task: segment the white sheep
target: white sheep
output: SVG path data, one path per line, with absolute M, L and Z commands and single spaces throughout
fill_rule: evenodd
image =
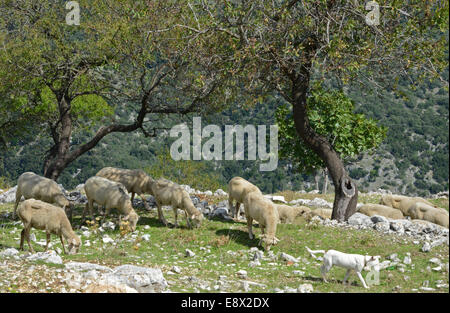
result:
M 152 185 L 153 194 L 157 205 L 159 218 L 162 223 L 167 226 L 167 222 L 164 217 L 162 210 L 162 206 L 167 205 L 171 205 L 175 215 L 175 227 L 178 226 L 177 220 L 178 214 L 178 208 L 184 211 L 186 215 L 187 224 L 189 228 L 192 228 L 190 221 L 191 220 L 194 227 L 199 227 L 204 217 L 202 213 L 194 206 L 188 193 L 179 185 L 164 178 L 156 180 Z
M 419 219 L 424 220 L 440 225 L 444 227 L 449 228 L 449 215 L 440 210 L 439 209 L 420 202 L 418 202 L 411 206 L 408 211 L 408 215 L 413 219 Z
M 405 218 L 401 210 L 397 209 L 387 206 L 384 205 L 367 203 L 368 204 L 364 204 L 359 208 L 359 212 L 369 216 L 378 215 L 393 219 L 401 219 Z
M 43 201 L 63 208 L 70 220 L 72 220 L 72 216 L 73 206 L 65 196 L 56 182 L 48 178 L 43 177 L 31 172 L 24 172 L 18 179 L 17 185 L 15 206 L 14 207 L 13 218 L 15 218 L 17 208 L 22 196 L 26 199 L 31 199 L 31 198 Z
M 316 208 L 318 209 L 315 209 L 305 213 L 305 217 L 307 220 L 311 220 L 313 217 L 318 216 L 322 218 L 323 219 L 331 219 L 332 215 L 332 209 L 320 208 Z
M 149 210 L 144 194 L 152 194 L 151 186 L 154 180 L 148 175 L 144 171 L 135 169 L 134 170 L 117 168 L 109 167 L 105 167 L 98 172 L 95 176 L 103 177 L 112 181 L 122 183 L 126 187 L 127 191 L 131 193 L 131 202 L 133 202 L 136 193 L 141 197 L 143 202 L 146 209 Z
M 392 207 L 393 208 L 400 210 L 403 214 L 403 215 L 407 217 L 409 208 L 413 206 L 415 203 L 419 202 L 424 203 L 430 206 L 434 207 L 434 205 L 430 202 L 420 197 L 410 197 L 399 195 L 383 195 L 380 201 L 380 204 Z
M 120 183 L 114 182 L 102 177 L 95 176 L 88 179 L 85 184 L 84 187 L 88 201 L 83 212 L 82 223 L 84 222 L 86 212 L 88 208 L 91 216 L 93 220 L 93 204 L 94 202 L 101 206 L 105 206 L 105 214 L 103 220 L 104 221 L 111 208 L 116 208 L 120 213 L 124 215 L 123 221 L 129 221 L 132 231 L 135 231 L 139 217 L 134 210 L 132 206 L 131 201 L 125 187 Z
M 239 177 L 235 177 L 230 180 L 228 185 L 229 201 L 229 209 L 232 214 L 232 217 L 239 219 L 240 215 L 240 204 L 244 202 L 244 199 L 247 194 L 251 192 L 255 192 L 262 195 L 262 194 L 259 188 L 243 178 Z M 233 208 L 233 203 L 234 199 L 236 202 L 236 206 L 237 207 Z
M 306 213 L 311 211 L 311 209 L 309 208 L 304 206 L 294 207 L 287 205 L 276 205 L 278 212 L 279 217 L 280 219 L 280 223 L 293 223 L 293 222 L 297 216 L 300 216 Z
M 279 219 L 278 211 L 275 204 L 266 198 L 259 192 L 255 191 L 247 194 L 244 199 L 244 205 L 249 235 L 249 239 L 253 239 L 252 226 L 254 220 L 258 221 L 262 233 L 261 242 L 265 244 L 265 249 L 268 250 L 280 240 L 276 238 L 276 230 Z
M 47 243 L 45 249 L 47 251 L 50 240 L 50 234 L 54 234 L 59 236 L 61 241 L 64 253 L 66 253 L 64 248 L 63 235 L 69 244 L 68 248 L 70 254 L 77 253 L 81 244 L 80 238 L 75 234 L 67 217 L 63 209 L 39 200 L 29 199 L 21 203 L 16 212 L 23 223 L 24 227 L 21 233 L 20 249 L 23 250 L 24 239 L 26 238 L 31 252 L 35 253 L 30 242 L 30 230 L 33 228 L 46 231 Z

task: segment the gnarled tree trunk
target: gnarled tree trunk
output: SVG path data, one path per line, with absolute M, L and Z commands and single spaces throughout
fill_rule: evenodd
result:
M 293 116 L 296 129 L 301 138 L 325 163 L 333 182 L 335 189 L 335 196 L 333 208 L 332 219 L 336 219 L 340 221 L 346 220 L 355 213 L 358 195 L 357 187 L 352 181 L 346 172 L 343 163 L 338 154 L 326 138 L 316 133 L 311 126 L 307 114 L 307 92 L 309 88 L 309 81 L 311 64 L 305 64 L 301 74 L 292 78 L 292 92 Z

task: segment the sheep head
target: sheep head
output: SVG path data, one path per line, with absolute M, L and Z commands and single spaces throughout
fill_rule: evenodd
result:
M 81 241 L 79 237 L 75 235 L 70 239 L 68 240 L 69 242 L 68 250 L 69 248 L 69 254 L 73 254 L 78 253 L 79 249 L 81 245 Z
M 269 251 L 271 246 L 274 245 L 276 245 L 280 240 L 277 238 L 273 236 L 269 236 L 265 234 L 266 235 L 262 235 L 259 244 L 261 245 L 266 249 L 264 250 Z
M 139 217 L 135 211 L 133 209 L 130 213 L 123 218 L 124 221 L 128 221 L 130 223 L 130 227 L 133 232 L 136 230 L 136 226 L 139 219 Z
M 190 219 L 191 219 L 193 226 L 193 227 L 197 228 L 200 227 L 202 222 L 204 218 L 203 214 L 200 212 L 197 214 L 193 214 Z

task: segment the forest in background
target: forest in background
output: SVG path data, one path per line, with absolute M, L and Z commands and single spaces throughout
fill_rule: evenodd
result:
M 347 95 L 355 102 L 356 113 L 363 113 L 368 117 L 377 120 L 379 124 L 388 127 L 387 136 L 381 146 L 354 159 L 346 159 L 347 169 L 362 191 L 373 191 L 380 188 L 404 194 L 425 196 L 449 189 L 449 137 L 449 94 L 439 81 L 424 82 L 414 89 L 408 80 L 399 80 L 396 93 L 389 90 L 377 90 L 372 93 L 356 89 L 346 90 Z M 66 188 L 73 188 L 106 166 L 143 169 L 153 176 L 163 176 L 202 190 L 221 188 L 225 190 L 228 180 L 235 176 L 241 176 L 254 182 L 267 194 L 283 190 L 312 190 L 318 187 L 322 190 L 323 176 L 321 170 L 315 174 L 297 173 L 287 160 L 280 159 L 276 170 L 271 172 L 260 172 L 258 168 L 261 161 L 175 161 L 170 158 L 169 151 L 171 143 L 177 138 L 169 138 L 168 131 L 174 125 L 184 122 L 191 128 L 193 114 L 181 117 L 157 115 L 161 129 L 155 137 L 146 137 L 140 132 L 110 134 L 95 148 L 79 158 L 64 171 L 59 180 Z M 0 188 L 14 185 L 18 176 L 25 171 L 42 172 L 42 164 L 46 151 L 50 148 L 51 143 L 48 136 L 35 136 L 31 134 L 26 137 L 11 142 L 7 149 L 0 150 Z M 282 103 L 281 98 L 270 98 L 261 105 L 252 108 L 234 107 L 215 114 L 202 117 L 202 126 L 213 124 L 221 126 L 228 125 L 268 125 L 275 124 L 275 112 L 278 105 Z M 73 143 L 80 142 L 91 134 L 93 130 L 86 129 L 77 132 L 72 139 Z M 123 110 L 115 113 L 118 120 L 131 120 L 130 112 Z M 443 78 L 448 80 L 448 68 L 443 74 Z

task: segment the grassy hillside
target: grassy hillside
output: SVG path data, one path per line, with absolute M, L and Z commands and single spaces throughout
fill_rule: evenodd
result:
M 180 228 L 165 228 L 157 220 L 157 214 L 155 209 L 149 212 L 137 210 L 141 217 L 137 227 L 137 232 L 123 235 L 118 229 L 101 233 L 95 233 L 99 226 L 90 226 L 90 237 L 80 236 L 84 244 L 77 255 L 61 255 L 64 262 L 72 261 L 89 262 L 111 266 L 115 265 L 126 264 L 160 268 L 169 282 L 169 290 L 181 292 L 244 292 L 243 283 L 236 273 L 240 270 L 247 270 L 247 279 L 250 283 L 248 292 L 272 292 L 289 288 L 298 288 L 300 284 L 311 283 L 315 292 L 416 292 L 427 280 L 430 287 L 435 288 L 437 284 L 447 284 L 447 288 L 437 289 L 436 292 L 448 292 L 448 273 L 427 270 L 430 259 L 435 257 L 448 263 L 449 251 L 445 244 L 434 248 L 428 253 L 421 252 L 421 246 L 408 237 L 381 234 L 373 230 L 361 230 L 334 228 L 315 224 L 308 224 L 301 216 L 292 225 L 282 224 L 278 226 L 277 237 L 282 241 L 272 248 L 273 258 L 266 252 L 260 266 L 252 267 L 248 266 L 255 252 L 249 250 L 258 245 L 258 239 L 249 240 L 245 223 L 227 222 L 216 220 L 205 220 L 200 229 L 188 230 L 183 216 Z M 352 253 L 378 255 L 384 260 L 395 252 L 402 261 L 407 252 L 411 254 L 412 264 L 406 266 L 404 270 L 396 265 L 380 272 L 380 283 L 367 290 L 362 287 L 356 275 L 350 275 L 351 285 L 344 287 L 341 283 L 345 273 L 344 269 L 335 267 L 328 273 L 329 283 L 324 283 L 320 277 L 320 263 L 313 260 L 305 250 L 305 246 L 314 249 L 334 249 Z M 25 276 L 20 276 L 10 284 L 11 275 L 0 271 L 0 292 L 37 292 L 46 286 L 48 292 L 59 292 L 61 288 L 70 289 L 63 280 L 57 279 L 61 272 L 51 278 L 51 284 L 47 284 L 48 276 L 40 275 L 39 286 L 33 286 Z M 21 225 L 8 219 L 0 219 L 0 250 L 9 247 L 19 248 Z M 16 267 L 22 271 L 28 271 L 32 265 L 47 269 L 51 266 L 22 261 L 9 261 L 11 269 Z M 299 259 L 298 263 L 286 262 L 276 257 L 281 251 Z M 74 226 L 79 225 L 82 207 L 78 205 L 74 218 Z M 115 245 L 102 243 L 102 237 L 105 233 L 115 240 Z M 43 231 L 32 230 L 38 241 L 46 239 Z M 13 205 L 0 205 L 0 214 L 6 211 L 11 211 Z M 173 211 L 167 210 L 165 215 L 169 222 L 173 222 Z M 185 257 L 185 249 L 190 249 L 196 254 L 192 257 Z M 58 237 L 51 237 L 56 248 L 61 247 Z M 173 274 L 172 267 L 177 265 L 182 271 L 178 274 Z M 377 202 L 377 197 L 366 197 L 367 201 Z M 150 239 L 146 241 L 141 238 L 143 234 L 148 234 Z M 254 233 L 258 237 L 261 231 L 255 226 Z M 294 198 L 306 198 L 309 196 L 296 194 Z M 33 243 L 36 250 L 41 252 L 43 248 Z M 90 241 L 91 245 L 87 247 L 86 240 Z M 208 199 L 216 202 L 222 199 Z

